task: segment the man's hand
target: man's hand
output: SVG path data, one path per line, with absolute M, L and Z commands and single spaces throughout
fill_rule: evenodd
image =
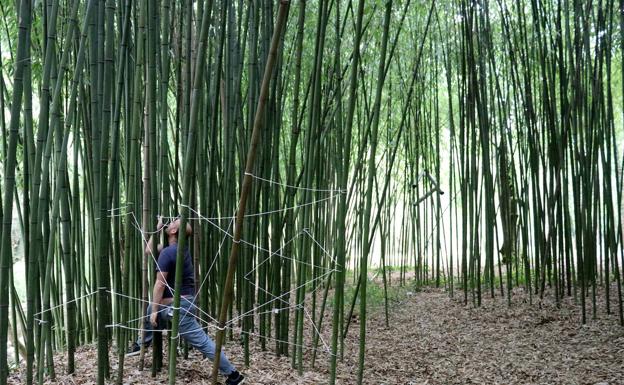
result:
M 157 316 L 163 296 L 164 291 L 166 287 L 166 279 L 168 272 L 157 272 L 156 281 L 154 285 L 153 292 L 153 296 L 151 308 L 152 312 L 150 316 L 150 322 L 152 326 L 157 327 Z
M 163 218 L 161 215 L 157 215 L 158 221 L 156 227 L 156 232 L 154 233 L 150 233 L 149 237 L 145 243 L 144 253 L 147 255 L 151 255 L 150 254 L 154 257 L 159 253 L 163 245 L 159 244 L 158 243 L 156 250 L 153 250 L 152 246 L 155 233 L 160 231 L 163 227 Z
M 150 316 L 150 322 L 153 327 L 157 327 L 158 325 L 157 317 L 158 315 L 158 310 L 154 310 L 153 308 L 151 315 Z
M 163 217 L 160 215 L 158 215 L 158 221 L 156 226 L 156 230 L 159 231 L 163 228 Z

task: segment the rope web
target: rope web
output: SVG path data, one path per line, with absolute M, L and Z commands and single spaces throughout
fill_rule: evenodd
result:
M 306 295 L 319 289 L 322 285 L 315 285 L 313 290 L 306 292 L 301 303 L 296 303 L 295 291 L 325 279 L 338 270 L 336 259 L 314 236 L 309 228 L 302 228 L 290 239 L 283 243 L 278 250 L 269 250 L 259 245 L 241 238 L 240 243 L 257 251 L 258 263 L 242 277 L 258 292 L 264 292 L 266 301 L 228 320 L 223 328 L 219 328 L 217 319 L 195 304 L 196 300 L 221 255 L 223 247 L 228 238 L 233 239 L 232 229 L 236 216 L 205 216 L 198 210 L 189 206 L 181 205 L 192 213 L 187 220 L 196 220 L 208 223 L 222 234 L 217 250 L 194 295 L 190 302 L 200 326 L 199 330 L 203 330 L 207 327 L 216 330 L 230 329 L 242 335 L 256 336 L 264 339 L 302 348 L 306 350 L 319 349 L 331 355 L 331 350 L 321 333 L 305 305 Z M 318 347 L 286 341 L 266 335 L 261 335 L 251 330 L 245 330 L 237 324 L 245 317 L 254 317 L 263 314 L 276 314 L 288 310 L 302 310 L 304 316 L 312 326 L 314 335 L 322 346 Z M 306 266 L 317 269 L 319 274 L 311 279 L 277 295 L 262 287 L 253 279 L 255 271 L 275 257 L 302 266 Z M 294 186 L 259 177 L 249 173 L 245 173 L 257 181 L 295 190 L 326 194 L 327 196 L 308 202 L 302 203 L 289 207 L 254 213 L 245 214 L 243 218 L 260 217 L 333 201 L 345 191 L 336 189 L 322 189 Z M 305 237 L 309 238 L 313 246 L 317 248 L 326 263 L 319 265 L 298 260 L 292 256 L 284 255 L 284 249 L 287 245 Z M 141 235 L 143 245 L 154 264 L 158 267 L 158 260 L 151 247 L 147 247 L 149 236 L 157 234 L 178 217 L 163 217 L 166 222 L 161 230 L 150 232 L 142 228 L 134 212 L 126 211 L 127 205 L 109 210 L 109 217 L 129 216 L 132 225 Z M 119 328 L 139 332 L 143 331 L 143 322 L 147 316 L 141 313 L 141 316 L 124 322 L 106 325 L 107 328 Z M 127 299 L 134 302 L 151 304 L 151 301 L 106 289 L 111 296 Z M 65 305 L 97 294 L 99 289 L 38 313 L 37 316 Z M 175 294 L 175 289 L 165 282 L 166 288 Z M 169 306 L 160 308 L 159 313 L 175 307 Z M 189 312 L 183 312 L 180 322 L 187 316 Z M 179 338 L 185 332 L 179 332 L 173 339 Z M 158 329 L 161 331 L 172 332 L 172 329 Z M 220 225 L 218 225 L 227 221 L 227 226 Z M 42 323 L 46 321 L 36 319 Z M 290 302 L 295 298 L 295 303 Z M 192 330 L 185 333 L 198 331 Z

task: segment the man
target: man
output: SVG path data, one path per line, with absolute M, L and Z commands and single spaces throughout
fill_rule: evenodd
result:
M 167 247 L 158 246 L 157 251 L 158 258 L 156 268 L 157 275 L 153 290 L 152 302 L 146 309 L 150 319 L 144 322 L 145 336 L 144 345 L 149 346 L 153 337 L 152 328 L 163 328 L 165 321 L 173 318 L 173 290 L 175 286 L 176 265 L 178 237 L 180 229 L 180 219 L 175 220 L 164 226 L 160 216 L 157 225 L 157 232 L 164 228 L 168 243 Z M 215 347 L 214 342 L 203 330 L 195 318 L 193 308 L 194 295 L 195 291 L 194 272 L 191 255 L 187 246 L 183 252 L 183 267 L 181 287 L 179 333 L 188 343 L 214 361 Z M 219 368 L 222 374 L 226 376 L 226 385 L 238 385 L 243 383 L 244 378 L 229 361 L 222 351 Z M 129 355 L 137 354 L 140 350 L 140 339 L 131 347 Z M 156 255 L 152 249 L 152 240 L 151 236 L 145 249 L 146 254 Z M 192 233 L 191 225 L 187 223 L 185 231 L 187 237 Z

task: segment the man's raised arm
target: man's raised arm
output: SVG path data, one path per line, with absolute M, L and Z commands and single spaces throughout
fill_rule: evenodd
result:
M 157 246 L 156 252 L 155 253 L 153 249 L 153 240 L 154 234 L 158 233 L 162 228 L 163 226 L 162 216 L 158 216 L 158 221 L 156 227 L 156 232 L 152 234 L 150 234 L 150 236 L 146 244 L 144 251 L 145 254 L 150 254 L 156 257 L 158 253 L 159 254 L 163 247 L 163 245 L 159 243 Z

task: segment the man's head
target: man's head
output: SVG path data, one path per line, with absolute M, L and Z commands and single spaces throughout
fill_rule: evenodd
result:
M 165 226 L 165 233 L 170 237 L 174 236 L 178 239 L 178 235 L 181 224 L 180 218 L 177 218 Z M 186 226 L 186 235 L 189 236 L 192 234 L 192 228 L 191 226 L 187 221 Z

